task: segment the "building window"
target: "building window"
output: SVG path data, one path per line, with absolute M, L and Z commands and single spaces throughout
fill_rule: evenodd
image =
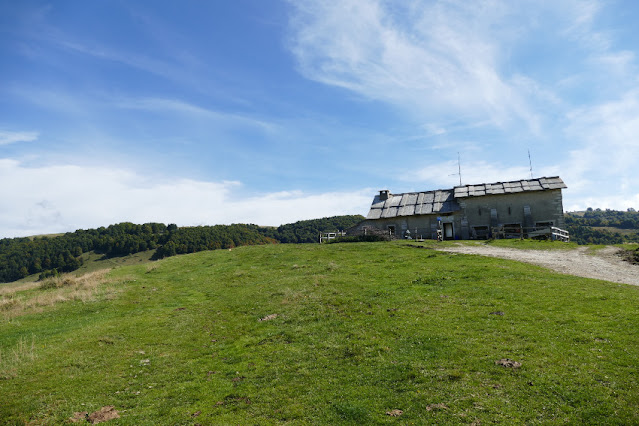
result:
M 553 227 L 554 225 L 554 221 L 544 221 L 540 222 L 536 222 L 535 225 L 536 228 L 544 228 Z
M 487 226 L 472 226 L 472 235 L 473 239 L 488 239 L 489 237 L 489 227 Z
M 389 233 L 392 237 L 393 236 L 395 235 L 395 231 L 396 231 L 395 225 L 389 225 L 388 228 Z
M 510 223 L 508 224 L 504 224 L 502 228 L 502 237 L 505 238 L 520 238 L 522 235 L 522 227 L 521 223 Z
M 511 215 L 512 213 L 510 205 L 508 208 L 508 214 Z
M 521 224 L 519 223 L 511 223 L 507 224 L 504 224 L 503 227 L 506 230 L 518 232 L 521 230 Z

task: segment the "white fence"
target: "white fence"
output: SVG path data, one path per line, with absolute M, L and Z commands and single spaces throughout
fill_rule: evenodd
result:
M 334 232 L 320 233 L 319 238 L 319 242 L 321 243 L 324 241 L 331 240 L 341 236 L 345 236 L 346 235 L 346 231 L 338 231 Z
M 532 227 L 528 228 L 520 227 L 507 227 L 501 226 L 492 229 L 492 237 L 496 239 L 506 239 L 521 238 L 556 240 L 566 242 L 570 242 L 570 236 L 568 231 L 555 227 Z

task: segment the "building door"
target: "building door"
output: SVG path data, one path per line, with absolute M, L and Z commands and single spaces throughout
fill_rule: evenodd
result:
M 454 239 L 453 223 L 443 223 L 443 229 L 444 239 L 449 240 Z

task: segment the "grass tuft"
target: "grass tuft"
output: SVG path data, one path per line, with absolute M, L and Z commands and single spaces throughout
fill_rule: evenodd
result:
M 5 379 L 15 375 L 15 368 L 22 363 L 32 361 L 36 358 L 35 343 L 35 337 L 33 334 L 30 339 L 25 337 L 20 337 L 14 347 L 4 351 L 0 350 L 0 379 L 4 377 Z

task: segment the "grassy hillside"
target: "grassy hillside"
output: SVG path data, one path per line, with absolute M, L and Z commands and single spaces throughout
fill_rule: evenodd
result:
M 251 246 L 172 257 L 156 262 L 122 267 L 105 274 L 98 271 L 86 279 L 2 286 L 0 306 L 0 417 L 7 424 L 60 424 L 75 414 L 113 405 L 121 417 L 110 424 L 411 424 L 566 423 L 581 424 L 639 423 L 639 348 L 637 307 L 639 288 L 556 274 L 534 266 L 490 258 L 439 253 L 429 249 L 431 243 L 397 243 Z M 522 363 L 518 368 L 495 363 L 506 358 Z
M 318 242 L 319 233 L 347 229 L 363 220 L 363 215 L 348 215 L 301 221 L 276 228 L 245 224 L 184 227 L 179 229 L 175 224 L 148 223 L 141 225 L 125 222 L 95 229 L 79 230 L 72 233 L 44 235 L 35 237 L 0 239 L 0 283 L 17 281 L 36 274 L 39 278 L 56 277 L 59 273 L 76 271 L 83 266 L 83 262 L 97 254 L 101 255 L 106 259 L 119 258 L 153 250 L 152 257 L 156 259 L 208 250 L 225 249 L 241 246 L 275 243 L 309 243 Z

